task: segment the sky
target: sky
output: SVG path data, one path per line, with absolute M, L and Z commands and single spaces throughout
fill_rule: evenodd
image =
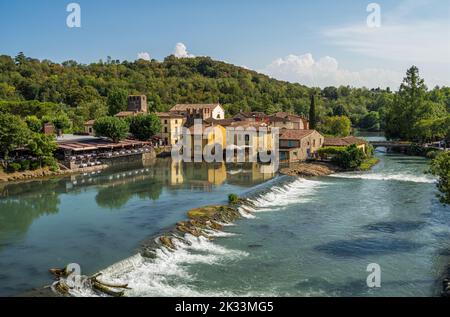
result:
M 73 60 L 83 63 L 95 62 L 108 56 L 120 60 L 153 59 L 162 60 L 171 53 L 181 57 L 206 56 L 258 71 L 275 78 L 311 86 L 348 85 L 358 87 L 389 87 L 397 89 L 407 69 L 412 65 L 418 66 L 429 87 L 446 85 L 450 87 L 450 0 L 382 0 L 376 1 L 354 0 L 104 0 L 0 0 L 0 54 L 15 56 L 19 52 L 24 52 L 26 56 L 58 62 Z M 71 12 L 67 12 L 67 6 L 73 2 L 79 4 L 81 27 L 68 28 L 66 21 Z M 367 8 L 373 2 L 377 4 L 374 12 L 373 6 Z

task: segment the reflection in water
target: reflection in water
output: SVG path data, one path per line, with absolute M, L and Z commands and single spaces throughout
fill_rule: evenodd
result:
M 174 162 L 169 159 L 159 159 L 151 161 L 147 161 L 138 166 L 125 170 L 108 170 L 101 173 L 96 172 L 91 174 L 77 175 L 59 179 L 8 184 L 0 185 L 0 247 L 25 235 L 32 223 L 41 216 L 59 213 L 60 194 L 78 194 L 92 187 L 96 189 L 97 193 L 95 197 L 96 204 L 102 208 L 118 210 L 122 208 L 134 197 L 144 200 L 159 200 L 164 188 L 170 191 L 180 187 L 188 188 L 194 190 L 211 191 L 214 186 L 219 186 L 225 183 L 249 187 L 274 177 L 274 173 L 261 173 L 261 166 L 254 163 L 235 165 L 228 165 L 224 163 L 209 164 L 205 163 L 192 163 Z
M 40 216 L 58 213 L 59 199 L 57 190 L 61 188 L 61 181 L 52 180 L 35 183 L 26 183 L 14 185 L 4 185 L 1 187 L 0 206 L 0 249 L 11 241 L 11 238 L 18 239 L 25 235 L 28 229 L 35 219 L 39 218 Z M 39 186 L 39 191 L 33 191 L 32 187 Z M 16 196 L 20 194 L 20 199 Z

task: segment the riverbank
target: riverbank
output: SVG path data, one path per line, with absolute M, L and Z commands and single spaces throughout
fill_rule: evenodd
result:
M 0 184 L 3 183 L 21 181 L 27 181 L 43 179 L 54 177 L 64 176 L 77 174 L 84 173 L 89 173 L 99 171 L 104 169 L 109 166 L 105 164 L 90 167 L 73 169 L 60 169 L 56 171 L 52 171 L 49 167 L 41 168 L 36 170 L 30 171 L 18 172 L 10 173 L 6 173 L 0 169 Z
M 288 166 L 290 167 L 281 168 L 280 173 L 285 175 L 294 176 L 312 177 L 319 176 L 325 176 L 333 174 L 339 172 L 344 171 L 337 166 L 330 163 L 322 162 L 314 162 L 310 163 L 306 162 L 299 162 L 297 163 L 293 163 Z
M 331 163 L 327 162 L 303 162 L 293 163 L 286 167 L 280 169 L 280 173 L 285 175 L 294 176 L 307 177 L 311 177 L 326 176 L 341 172 L 358 171 L 368 171 L 374 166 L 379 163 L 380 160 L 376 158 L 369 158 L 364 160 L 358 168 L 354 170 L 346 170 L 339 167 Z

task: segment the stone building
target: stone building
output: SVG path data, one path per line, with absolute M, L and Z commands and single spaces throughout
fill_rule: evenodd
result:
M 220 104 L 176 104 L 170 111 L 170 112 L 186 117 L 186 125 L 190 127 L 194 124 L 194 120 L 197 119 L 206 120 L 212 118 L 218 120 L 225 119 L 225 112 L 223 108 Z
M 281 130 L 280 133 L 279 142 L 280 162 L 285 162 L 285 163 L 308 160 L 307 159 L 316 157 L 317 151 L 323 146 L 324 142 L 324 137 L 320 133 L 315 130 Z

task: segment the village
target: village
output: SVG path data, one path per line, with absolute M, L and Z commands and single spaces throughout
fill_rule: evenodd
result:
M 354 137 L 328 138 L 310 127 L 308 119 L 291 113 L 279 112 L 272 115 L 268 115 L 262 112 L 242 112 L 232 117 L 227 117 L 224 108 L 218 104 L 178 104 L 171 108 L 169 112 L 155 113 L 161 123 L 161 131 L 147 141 L 141 141 L 135 140 L 131 137 L 119 142 L 114 142 L 99 135 L 94 129 L 95 121 L 91 119 L 85 123 L 85 135 L 63 135 L 57 138 L 58 147 L 56 154 L 59 161 L 69 169 L 77 170 L 126 162 L 137 159 L 148 159 L 158 156 L 170 156 L 172 148 L 183 142 L 182 128 L 188 129 L 191 133 L 192 153 L 201 152 L 207 147 L 219 142 L 223 151 L 230 148 L 230 140 L 227 136 L 227 130 L 233 128 L 243 131 L 242 135 L 238 134 L 231 141 L 236 149 L 240 145 L 245 144 L 246 153 L 253 151 L 258 154 L 263 151 L 271 153 L 278 145 L 279 163 L 291 163 L 317 159 L 319 149 L 329 147 L 340 147 L 344 148 L 353 144 L 365 152 L 367 143 L 362 139 Z M 128 99 L 128 110 L 116 113 L 115 117 L 124 119 L 141 115 L 148 114 L 147 100 L 145 95 L 130 95 Z M 209 128 L 213 132 L 206 136 L 198 135 L 194 128 L 194 122 L 201 122 L 202 132 Z M 257 132 L 261 130 L 268 131 L 263 136 L 251 137 L 245 132 L 251 129 Z M 278 144 L 273 140 L 272 129 L 276 129 L 280 132 Z

